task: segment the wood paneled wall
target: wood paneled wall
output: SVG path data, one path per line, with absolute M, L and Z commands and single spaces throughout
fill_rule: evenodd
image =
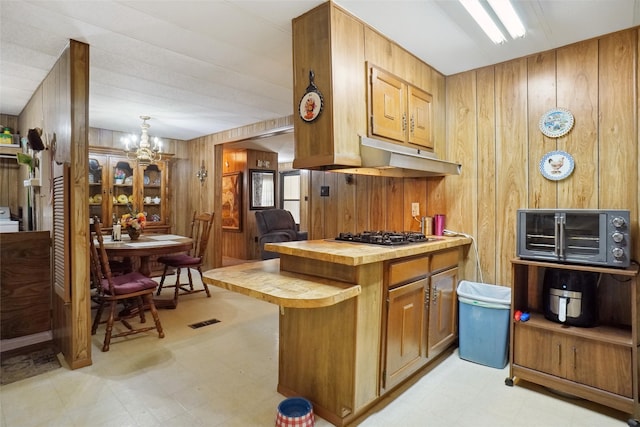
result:
M 255 216 L 255 210 L 250 210 L 250 170 L 260 169 L 265 170 L 275 170 L 277 181 L 278 171 L 278 154 L 269 152 L 245 149 L 237 150 L 223 150 L 223 173 L 242 172 L 242 192 L 241 227 L 240 231 L 223 230 L 222 237 L 222 252 L 223 256 L 241 259 L 260 259 L 260 249 L 257 242 L 258 234 Z M 269 161 L 270 168 L 258 166 L 258 161 Z M 276 182 L 276 202 L 278 188 Z
M 90 306 L 88 232 L 88 185 L 87 181 L 88 143 L 89 61 L 89 45 L 71 40 L 47 76 L 35 92 L 19 117 L 20 134 L 26 135 L 29 128 L 39 127 L 43 129 L 43 140 L 47 149 L 38 153 L 41 164 L 41 186 L 38 192 L 37 217 L 38 230 L 52 231 L 53 227 L 53 207 L 49 204 L 50 178 L 62 176 L 65 164 L 71 166 L 70 189 L 66 199 L 69 215 L 62 220 L 71 239 L 63 245 L 68 245 L 69 260 L 62 268 L 68 269 L 72 299 L 69 304 L 52 292 L 52 317 L 54 341 L 63 354 L 68 364 L 74 369 L 91 364 Z
M 222 176 L 225 171 L 223 162 L 223 158 L 225 149 L 233 149 L 233 143 L 240 141 L 257 137 L 291 128 L 293 124 L 293 116 L 289 116 L 265 121 L 230 130 L 209 135 L 189 141 L 185 144 L 181 144 L 184 151 L 174 153 L 176 158 L 185 160 L 176 164 L 173 168 L 179 168 L 178 172 L 185 178 L 180 184 L 180 191 L 184 197 L 183 204 L 180 204 L 182 210 L 214 211 L 215 215 L 214 225 L 210 242 L 211 249 L 205 255 L 205 268 L 214 268 L 222 265 L 223 247 L 223 237 L 221 216 L 217 213 L 221 212 L 222 200 L 220 192 L 222 185 Z M 195 176 L 195 171 L 200 168 L 203 160 L 208 171 L 208 177 L 202 186 Z
M 10 158 L 0 157 L 0 206 L 8 206 L 13 214 L 17 215 L 19 211 L 20 206 L 18 198 L 19 193 L 22 186 L 18 186 L 19 181 L 21 184 L 19 172 L 20 168 L 14 155 Z M 18 126 L 18 117 L 12 115 L 0 114 L 0 125 L 11 128 L 15 132 L 19 131 Z
M 488 67 L 447 77 L 447 139 L 449 156 L 463 164 L 462 176 L 445 178 L 449 227 L 476 235 L 484 281 L 510 286 L 511 280 L 510 259 L 516 255 L 516 210 L 520 208 L 569 208 L 630 209 L 633 224 L 634 260 L 639 258 L 640 238 L 638 231 L 638 122 L 637 100 L 638 72 L 638 32 L 636 28 Z M 539 131 L 538 122 L 543 113 L 554 107 L 568 108 L 575 116 L 575 125 L 568 135 L 558 138 L 548 138 Z M 539 163 L 544 154 L 554 150 L 563 150 L 572 155 L 575 161 L 575 171 L 563 181 L 546 180 L 539 171 Z M 467 277 L 473 277 L 473 263 L 465 271 Z

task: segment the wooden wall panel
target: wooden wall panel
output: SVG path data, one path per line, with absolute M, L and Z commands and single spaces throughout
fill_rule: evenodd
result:
M 528 138 L 524 142 L 528 147 L 529 158 L 528 165 L 529 188 L 528 195 L 528 203 L 521 208 L 551 208 L 556 206 L 557 200 L 557 186 L 556 182 L 548 180 L 539 172 L 539 161 L 547 152 L 556 150 L 558 146 L 556 138 L 546 138 L 539 129 L 539 121 L 541 116 L 551 108 L 562 107 L 567 108 L 567 106 L 557 105 L 556 98 L 556 51 L 551 51 L 538 54 L 527 59 L 528 74 L 528 105 L 529 109 L 528 120 Z
M 19 117 L 20 134 L 27 134 L 28 128 L 39 127 L 43 128 L 43 141 L 48 147 L 56 134 L 56 150 L 44 150 L 39 153 L 43 167 L 52 167 L 43 172 L 42 186 L 36 193 L 37 223 L 38 229 L 51 231 L 53 210 L 48 202 L 50 182 L 48 176 L 61 176 L 64 168 L 57 163 L 65 163 L 71 166 L 71 177 L 68 208 L 71 214 L 65 223 L 71 237 L 69 263 L 63 267 L 69 269 L 72 301 L 68 305 L 54 293 L 52 297 L 52 316 L 54 341 L 61 350 L 68 364 L 74 369 L 91 364 L 89 272 L 88 231 L 88 157 L 89 45 L 72 40 L 54 65 L 50 72 L 40 85 Z
M 516 210 L 527 203 L 527 139 L 527 89 L 526 58 L 513 61 L 495 66 L 496 142 L 496 191 L 497 199 L 496 220 L 500 227 L 497 239 L 496 251 L 498 255 L 496 267 L 502 274 L 497 277 L 498 284 L 510 284 L 511 268 L 509 259 L 516 255 Z
M 383 178 L 375 177 L 367 177 L 368 186 L 366 188 L 368 191 L 368 197 L 369 199 L 366 213 L 368 216 L 368 228 L 354 230 L 355 232 L 367 230 L 387 230 L 387 212 L 394 208 L 390 203 L 388 196 L 388 189 Z
M 454 158 L 463 165 L 461 175 L 445 179 L 445 188 L 449 196 L 447 206 L 446 228 L 456 231 L 475 234 L 478 218 L 472 215 L 466 214 L 467 208 L 478 205 L 476 184 L 480 177 L 477 163 L 479 146 L 493 146 L 494 136 L 493 132 L 489 135 L 490 139 L 481 141 L 476 131 L 477 109 L 475 93 L 476 78 L 473 72 L 452 77 L 448 83 L 449 87 L 447 95 L 447 115 L 456 118 L 447 122 L 447 139 L 454 140 L 455 144 L 450 144 L 449 158 Z M 477 280 L 475 271 L 477 262 L 475 254 L 472 250 L 469 255 L 471 258 L 467 264 L 469 271 L 464 272 L 463 276 L 471 280 Z M 478 211 L 479 216 L 484 212 Z
M 598 208 L 598 176 L 596 166 L 598 162 L 597 137 L 598 87 L 598 44 L 596 40 L 591 40 L 557 50 L 557 106 L 569 109 L 574 116 L 575 122 L 580 124 L 573 128 L 569 134 L 557 139 L 557 149 L 565 151 L 573 157 L 576 165 L 573 173 L 570 178 L 557 182 L 557 206 L 569 208 Z
M 20 205 L 18 197 L 19 193 L 24 191 L 20 174 L 20 169 L 27 169 L 26 165 L 20 168 L 14 155 L 10 154 L 5 158 L 0 156 L 0 206 L 8 206 L 12 214 L 18 215 L 20 210 Z M 17 116 L 4 114 L 0 114 L 0 125 L 11 128 L 14 133 L 19 133 L 18 120 Z M 6 152 L 14 153 L 16 149 L 11 149 Z M 8 149 L 0 144 L 0 149 Z M 5 151 L 1 151 L 0 153 L 5 154 Z
M 638 194 L 639 190 L 638 173 L 638 116 L 637 97 L 638 29 L 620 32 L 600 39 L 598 51 L 599 101 L 599 124 L 598 147 L 599 155 L 598 172 L 599 176 L 598 191 L 599 207 L 630 209 L 634 224 L 633 237 L 635 252 L 632 257 L 637 260 L 640 256 L 640 236 L 638 232 Z

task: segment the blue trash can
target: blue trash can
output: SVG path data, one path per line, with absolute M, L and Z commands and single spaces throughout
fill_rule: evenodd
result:
M 457 292 L 459 304 L 459 357 L 469 361 L 500 369 L 504 368 L 508 362 L 509 324 L 510 318 L 511 288 L 475 282 L 461 281 L 457 288 Z

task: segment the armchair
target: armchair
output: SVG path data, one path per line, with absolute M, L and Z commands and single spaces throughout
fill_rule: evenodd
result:
M 276 252 L 266 251 L 264 248 L 265 243 L 272 243 L 294 241 L 307 240 L 309 233 L 299 231 L 292 214 L 288 211 L 283 209 L 269 209 L 255 212 L 258 232 L 258 242 L 260 246 L 262 260 L 276 258 L 280 255 Z

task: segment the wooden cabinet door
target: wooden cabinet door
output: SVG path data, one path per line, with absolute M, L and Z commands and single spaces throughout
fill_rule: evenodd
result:
M 380 136 L 402 142 L 406 141 L 406 90 L 406 84 L 402 81 L 394 76 L 372 66 L 371 71 L 371 91 L 370 96 L 371 112 L 370 110 L 371 130 L 372 135 Z
M 140 184 L 139 197 L 139 203 L 142 207 L 142 211 L 146 212 L 147 222 L 147 226 L 162 226 L 168 224 L 168 208 L 169 204 L 167 186 L 167 164 L 163 161 L 159 161 L 155 163 L 139 169 L 140 175 L 137 177 Z
M 427 341 L 428 345 L 427 354 L 429 358 L 433 357 L 440 353 L 445 349 L 456 339 L 457 333 L 457 298 L 455 290 L 458 280 L 458 268 L 453 268 L 431 276 L 430 281 L 430 291 L 428 301 L 428 337 Z
M 414 144 L 430 149 L 434 148 L 433 138 L 432 109 L 432 95 L 408 84 L 408 131 L 408 142 Z
M 121 218 L 123 215 L 132 211 L 138 211 L 139 207 L 137 203 L 135 188 L 135 184 L 137 163 L 122 157 L 109 156 L 109 180 L 111 191 L 111 215 L 115 214 L 116 218 Z M 108 223 L 111 224 L 111 218 Z
M 96 155 L 90 154 L 89 159 L 89 216 L 92 218 L 97 215 L 101 222 L 109 226 L 111 225 L 110 206 L 111 202 L 110 193 L 110 185 L 108 179 L 108 163 L 107 156 Z
M 566 347 L 564 351 L 567 362 L 566 378 L 571 380 L 627 397 L 632 397 L 632 359 L 631 348 L 615 345 L 608 343 L 575 337 L 566 337 Z
M 563 337 L 548 331 L 523 325 L 516 324 L 514 330 L 514 349 L 513 362 L 518 365 L 547 373 L 559 377 L 565 377 L 565 367 L 563 361 Z
M 600 341 L 570 336 L 536 328 L 523 326 L 516 324 L 514 340 L 514 363 L 526 367 L 627 397 L 632 397 L 632 359 L 631 348 Z
M 388 296 L 388 304 L 386 338 L 386 358 L 384 387 L 388 388 L 396 384 L 420 367 L 424 359 L 422 349 L 424 301 L 424 290 L 428 283 L 428 279 L 426 278 L 390 290 Z

